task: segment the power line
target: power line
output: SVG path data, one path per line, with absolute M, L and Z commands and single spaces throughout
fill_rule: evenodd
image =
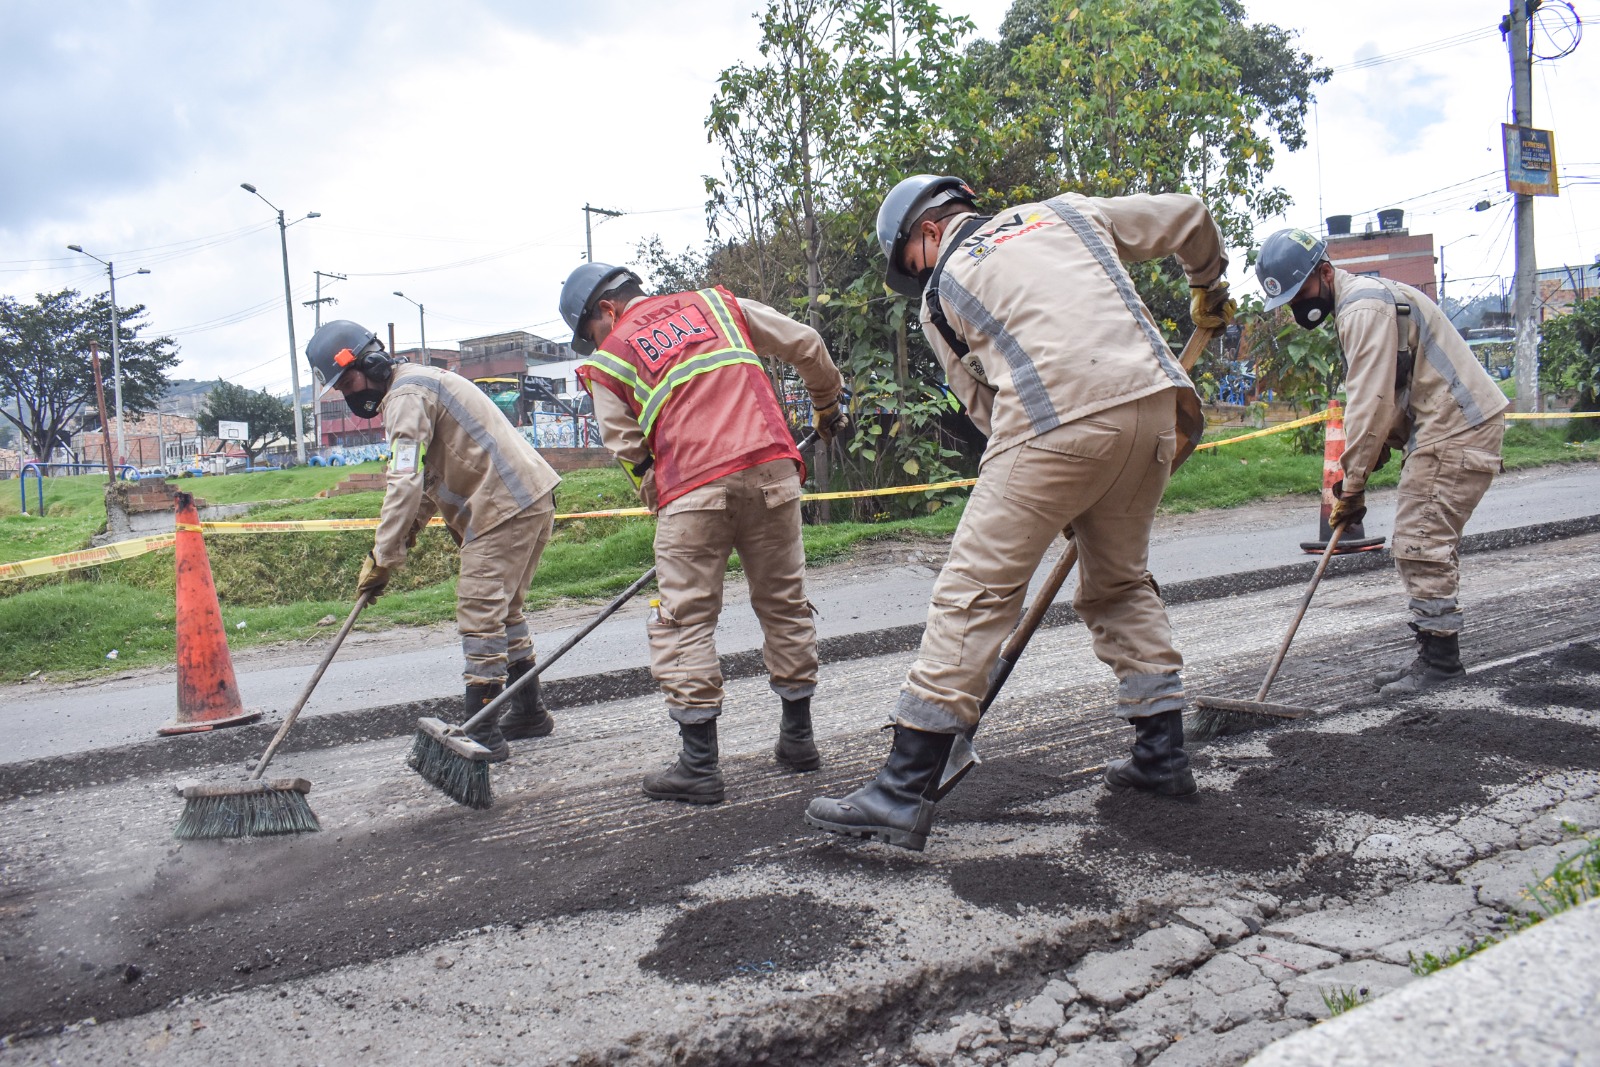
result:
M 1499 35 L 1498 26 L 1486 26 L 1393 52 L 1369 57 L 1332 67 L 1331 72 L 1335 74 L 1365 69 L 1456 47 Z

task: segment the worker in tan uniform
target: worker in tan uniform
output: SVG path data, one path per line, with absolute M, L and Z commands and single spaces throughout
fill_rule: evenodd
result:
M 1366 512 L 1364 490 L 1371 473 L 1383 465 L 1393 447 L 1404 450 L 1391 552 L 1407 593 L 1418 650 L 1410 665 L 1380 673 L 1374 681 L 1384 697 L 1404 697 L 1466 674 L 1458 652 L 1463 615 L 1458 602 L 1460 542 L 1464 527 L 1500 469 L 1506 398 L 1439 307 L 1418 289 L 1396 281 L 1346 272 L 1328 261 L 1325 241 L 1301 229 L 1284 229 L 1267 238 L 1257 263 L 1257 275 L 1267 297 L 1267 311 L 1288 303 L 1299 326 L 1312 330 L 1334 320 L 1346 367 L 1345 451 L 1330 524 L 1360 522 Z
M 1112 762 L 1104 777 L 1109 787 L 1183 796 L 1197 789 L 1183 747 L 1181 657 L 1147 560 L 1152 521 L 1172 470 L 1197 444 L 1204 423 L 1194 387 L 1138 297 L 1123 263 L 1176 255 L 1192 286 L 1193 317 L 1199 325 L 1220 326 L 1231 318 L 1220 233 L 1204 203 L 1187 194 L 1093 198 L 1068 193 L 981 217 L 972 190 L 960 178 L 919 175 L 899 183 L 884 201 L 876 222 L 891 289 L 923 300 L 920 320 L 952 388 L 988 441 L 975 486 L 933 591 L 923 642 L 894 708 L 894 742 L 886 764 L 873 781 L 843 799 L 814 799 L 806 819 L 819 828 L 921 850 L 931 826 L 937 787 L 956 734 L 975 729 L 991 668 L 1020 613 L 1030 578 L 1050 544 L 1070 526 L 1081 567 L 1073 605 L 1090 630 L 1096 654 L 1118 677 L 1118 711 L 1137 731 L 1131 758 Z
M 818 332 L 758 302 L 738 299 L 722 287 L 645 297 L 639 277 L 624 268 L 593 262 L 575 269 L 564 285 L 559 304 L 578 352 L 591 358 L 576 371 L 591 395 L 603 442 L 619 461 L 656 519 L 655 552 L 659 601 L 647 625 L 653 676 L 662 687 L 671 717 L 679 724 L 681 755 L 665 772 L 644 777 L 643 792 L 656 799 L 712 804 L 724 799 L 724 783 L 718 760 L 717 721 L 725 697 L 715 638 L 729 554 L 737 549 L 764 637 L 763 657 L 782 710 L 775 759 L 796 772 L 821 766 L 810 723 L 818 660 L 812 607 L 805 594 L 800 502 L 804 466 L 760 357 L 773 357 L 796 368 L 812 400 L 815 429 L 824 442 L 848 440 L 854 427 L 838 405 L 843 382 Z
M 390 451 L 386 489 L 375 540 L 359 575 L 358 592 L 378 596 L 436 511 L 460 548 L 456 617 L 464 652 L 464 717 L 470 717 L 536 664 L 533 637 L 523 610 L 525 596 L 552 531 L 557 474 L 474 383 L 454 372 L 397 361 L 389 357 L 375 334 L 356 323 L 341 319 L 320 327 L 307 346 L 307 357 L 328 391 L 338 389 L 358 416 L 369 419 L 381 413 Z M 508 741 L 547 736 L 554 725 L 539 696 L 537 677 L 518 690 L 507 711 L 468 733 L 498 761 L 509 757 Z

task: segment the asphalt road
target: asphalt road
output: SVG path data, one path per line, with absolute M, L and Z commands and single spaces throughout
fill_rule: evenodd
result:
M 170 671 L 85 686 L 0 686 L 0 720 L 9 740 L 0 752 L 0 764 L 148 739 L 175 715 L 175 689 Z M 1293 498 L 1241 508 L 1162 517 L 1153 540 L 1151 570 L 1162 584 L 1248 572 L 1305 560 L 1298 543 L 1315 537 L 1318 511 L 1309 499 Z M 942 554 L 938 545 L 911 549 L 901 565 L 856 569 L 847 564 L 819 569 L 808 584 L 822 639 L 922 623 Z M 394 642 L 380 642 L 384 652 L 375 655 L 353 640 L 329 670 L 304 715 L 314 716 L 459 693 L 460 645 L 435 633 L 428 643 L 396 650 Z M 1468 532 L 1485 532 L 1600 513 L 1600 465 L 1573 465 L 1500 476 L 1468 526 Z M 641 598 L 607 622 L 547 673 L 550 678 L 568 678 L 648 664 L 643 628 L 645 608 Z M 321 652 L 320 648 L 277 659 L 253 655 L 241 661 L 237 679 L 246 705 L 276 715 L 291 707 Z M 723 655 L 760 647 L 760 633 L 741 580 L 730 581 L 716 640 Z M 1395 491 L 1372 493 L 1366 527 L 1369 536 L 1387 535 L 1393 522 Z M 543 629 L 534 617 L 541 649 L 555 648 L 576 626 Z M 1057 600 L 1070 600 L 1074 584 L 1069 580 Z
M 450 805 L 403 768 L 404 739 L 395 737 L 294 754 L 284 768 L 311 778 L 324 832 L 295 839 L 177 844 L 169 837 L 180 806 L 164 774 L 19 796 L 0 809 L 0 1032 L 45 1033 L 6 1052 L 27 1063 L 393 1062 L 403 1057 L 469 1063 L 844 1063 L 844 1042 L 861 1038 L 852 1062 L 895 1063 L 859 1052 L 903 1039 L 903 1026 L 1007 996 L 1018 975 L 1034 979 L 1094 944 L 1116 942 L 1174 903 L 1245 888 L 1306 897 L 1354 875 L 1349 853 L 1379 828 L 1397 832 L 1403 812 L 1369 813 L 1374 799 L 1401 792 L 1428 800 L 1438 769 L 1413 762 L 1416 746 L 1375 767 L 1350 736 L 1394 713 L 1370 706 L 1369 671 L 1407 651 L 1391 574 L 1372 572 L 1329 579 L 1273 694 L 1283 701 L 1344 709 L 1313 723 L 1315 763 L 1273 762 L 1264 744 L 1206 757 L 1197 803 L 1105 805 L 1093 774 L 1132 734 L 1113 714 L 1114 679 L 1093 657 L 1081 625 L 1042 630 L 978 740 L 986 762 L 942 805 L 929 851 L 919 855 L 817 835 L 799 820 L 807 798 L 851 789 L 880 764 L 886 741 L 876 727 L 912 654 L 904 652 L 840 662 L 823 680 L 816 721 L 824 768 L 807 776 L 784 773 L 770 759 L 775 720 L 762 678 L 733 682 L 721 737 L 729 801 L 712 809 L 652 802 L 638 794 L 639 773 L 664 762 L 675 744 L 650 696 L 570 708 L 559 732 L 494 769 L 495 807 L 478 813 Z M 1474 667 L 1600 635 L 1600 533 L 1475 556 L 1463 584 L 1479 623 L 1467 653 Z M 1282 588 L 1172 607 L 1191 691 L 1247 692 L 1279 637 L 1294 596 Z M 1276 768 L 1300 792 L 1313 769 L 1336 758 L 1351 810 L 1335 813 L 1274 794 L 1238 792 L 1238 768 Z M 1550 792 L 1524 770 L 1491 767 L 1493 785 L 1467 812 L 1488 811 L 1507 788 Z M 1501 686 L 1444 690 L 1425 710 L 1498 707 Z M 1517 706 L 1510 711 L 1586 723 L 1593 713 Z M 1441 817 L 1428 808 L 1415 826 L 1435 833 Z M 1173 819 L 1202 850 L 1172 840 Z

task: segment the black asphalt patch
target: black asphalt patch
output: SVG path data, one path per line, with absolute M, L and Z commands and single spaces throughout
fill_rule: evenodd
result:
M 868 948 L 870 910 L 863 908 L 849 908 L 823 902 L 805 892 L 791 895 L 771 894 L 709 903 L 684 912 L 673 919 L 663 931 L 654 950 L 639 960 L 640 969 L 682 982 L 712 984 L 731 978 L 809 970 L 849 952 Z
M 951 887 L 958 897 L 974 906 L 995 909 L 1017 916 L 1024 908 L 1044 910 L 1074 909 L 1107 910 L 1117 907 L 1118 897 L 1099 874 L 1083 866 L 1083 857 L 1069 857 L 1059 860 L 1037 855 L 965 862 L 953 866 L 950 875 Z

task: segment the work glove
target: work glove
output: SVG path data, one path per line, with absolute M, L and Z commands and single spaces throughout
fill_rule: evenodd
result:
M 358 594 L 366 592 L 374 601 L 382 594 L 390 578 L 390 569 L 377 563 L 374 554 L 369 550 L 362 566 L 358 581 Z
M 839 405 L 835 403 L 826 407 L 815 407 L 813 411 L 813 425 L 819 437 L 827 444 L 837 440 L 842 445 L 846 444 L 854 437 L 855 427 L 849 416 L 840 409 Z
M 658 491 L 655 479 L 655 473 L 653 469 L 646 472 L 642 477 L 637 489 L 639 497 L 652 515 L 657 514 L 659 509 L 658 500 Z
M 1237 302 L 1230 298 L 1228 283 L 1220 279 L 1208 287 L 1191 286 L 1191 320 L 1196 327 L 1211 329 L 1221 329 L 1233 323 L 1237 310 Z
M 428 519 L 418 519 L 413 521 L 405 540 L 405 547 L 410 550 L 415 548 L 420 534 L 426 527 L 428 523 Z
M 1365 497 L 1364 490 L 1347 495 L 1343 493 L 1343 479 L 1333 486 L 1335 500 L 1329 518 L 1330 527 L 1347 526 L 1362 522 L 1366 514 Z

